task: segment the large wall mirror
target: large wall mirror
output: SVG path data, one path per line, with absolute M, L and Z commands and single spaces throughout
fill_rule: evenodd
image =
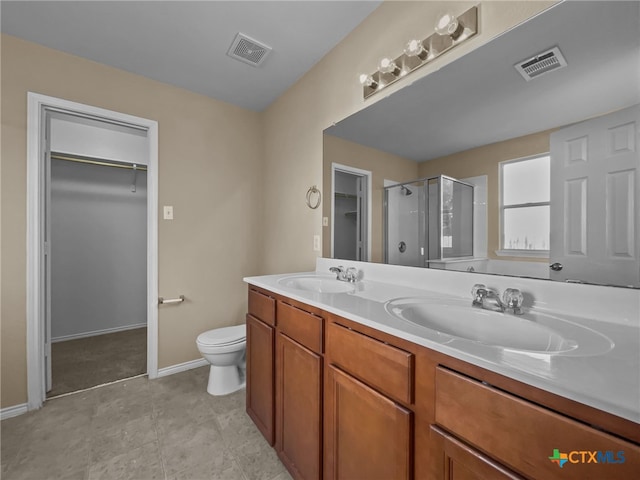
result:
M 451 63 L 332 126 L 324 131 L 324 215 L 329 221 L 323 232 L 324 257 L 333 257 L 336 234 L 334 199 L 341 195 L 332 177 L 337 166 L 356 169 L 370 176 L 368 211 L 356 214 L 368 216 L 366 260 L 376 262 L 403 257 L 401 249 L 410 250 L 412 238 L 399 242 L 388 230 L 404 223 L 416 225 L 413 214 L 427 195 L 416 190 L 427 179 L 443 175 L 474 185 L 473 228 L 466 229 L 473 238 L 473 255 L 439 260 L 428 257 L 428 246 L 419 247 L 415 262 L 408 265 L 640 288 L 640 1 L 567 1 L 558 4 Z M 385 214 L 385 203 L 395 187 L 398 202 L 406 202 L 406 211 Z M 517 64 L 530 72 L 530 79 L 516 68 Z

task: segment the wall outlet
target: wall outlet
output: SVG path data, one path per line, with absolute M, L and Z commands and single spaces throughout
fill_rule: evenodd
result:
M 322 225 L 325 227 L 329 225 L 329 221 L 328 217 L 323 217 L 322 221 Z
M 313 250 L 316 251 L 320 251 L 320 236 L 318 235 L 314 235 L 313 240 Z
M 163 219 L 166 220 L 173 220 L 173 206 L 164 206 L 163 209 Z

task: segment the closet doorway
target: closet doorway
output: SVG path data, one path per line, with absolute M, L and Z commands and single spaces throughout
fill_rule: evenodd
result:
M 371 221 L 369 204 L 371 204 L 371 172 L 333 163 L 332 168 L 332 190 L 331 209 L 332 213 L 331 254 L 332 258 L 359 261 L 370 261 L 370 229 Z
M 49 214 L 50 232 L 49 263 L 51 271 L 49 278 L 51 297 L 49 309 L 51 344 L 51 371 L 47 384 L 47 398 L 146 373 L 147 320 L 146 315 L 146 235 L 147 167 L 134 158 L 136 152 L 124 152 L 121 161 L 62 152 L 55 146 L 59 138 L 57 128 L 79 119 L 69 116 L 61 118 L 51 114 L 50 188 L 49 205 L 45 209 Z M 100 124 L 91 128 L 106 128 Z M 131 165 L 126 160 L 137 161 Z M 135 131 L 124 134 L 136 135 Z
M 157 375 L 157 122 L 29 93 L 29 124 L 38 124 L 37 135 L 30 129 L 28 154 L 29 212 L 35 215 L 29 223 L 28 275 L 29 295 L 27 318 L 28 387 L 29 409 L 40 407 L 44 399 L 143 374 Z

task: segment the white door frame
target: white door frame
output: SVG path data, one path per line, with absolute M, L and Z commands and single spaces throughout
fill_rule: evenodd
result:
M 366 177 L 367 181 L 367 238 L 366 259 L 360 260 L 369 262 L 371 261 L 372 207 L 372 172 L 370 171 L 336 163 L 332 163 L 331 166 L 331 246 L 331 258 L 334 257 L 334 232 L 335 194 L 335 175 L 336 171 L 348 173 L 362 177 Z
M 44 344 L 45 338 L 43 285 L 43 234 L 42 227 L 44 219 L 43 203 L 45 172 L 42 157 L 44 150 L 42 130 L 44 126 L 44 107 L 63 110 L 75 114 L 100 118 L 110 121 L 123 123 L 146 129 L 149 148 L 147 171 L 147 300 L 147 373 L 150 378 L 156 378 L 158 374 L 158 235 L 157 204 L 158 198 L 158 125 L 156 121 L 30 92 L 28 92 L 27 127 L 27 303 L 26 307 L 27 321 L 27 387 L 28 399 L 27 406 L 29 410 L 41 408 L 46 396 L 45 385 Z

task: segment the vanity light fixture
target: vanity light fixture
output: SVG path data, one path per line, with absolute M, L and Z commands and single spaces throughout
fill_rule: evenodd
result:
M 422 40 L 418 39 L 411 39 L 406 43 L 403 53 L 396 58 L 385 57 L 380 60 L 377 71 L 368 75 L 364 73 L 360 75 L 360 83 L 363 88 L 363 95 L 365 99 L 420 67 L 430 62 L 444 53 L 475 35 L 478 30 L 478 6 L 474 6 L 457 17 L 451 13 L 447 13 L 441 16 L 436 23 L 435 33 Z

